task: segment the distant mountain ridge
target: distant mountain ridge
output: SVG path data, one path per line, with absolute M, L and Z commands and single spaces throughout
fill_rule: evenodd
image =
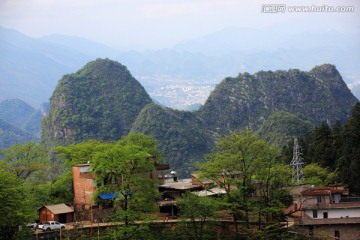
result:
M 19 144 L 24 143 L 31 141 L 35 141 L 36 140 L 33 135 L 17 127 L 4 120 L 0 119 L 0 150 L 3 149 L 7 148 L 15 144 Z
M 161 76 L 177 76 L 194 81 L 194 84 L 202 84 L 207 81 L 213 84 L 228 76 L 236 76 L 239 71 L 253 73 L 263 70 L 271 70 L 295 68 L 304 69 L 309 69 L 313 66 L 328 62 L 334 63 L 342 73 L 347 83 L 354 83 L 360 81 L 359 33 L 345 34 L 333 31 L 322 33 L 302 33 L 284 37 L 284 33 L 269 30 L 259 31 L 261 30 L 231 28 L 210 34 L 201 38 L 190 40 L 180 43 L 172 49 L 163 49 L 140 52 L 136 51 L 122 51 L 85 39 L 71 36 L 53 35 L 37 38 L 32 38 L 15 30 L 0 27 L 0 92 L 0 100 L 19 98 L 37 109 L 42 102 L 48 102 L 58 80 L 65 74 L 76 71 L 90 61 L 99 57 L 117 60 L 127 66 L 131 73 L 139 79 L 143 76 L 150 76 L 154 79 L 161 79 Z M 149 83 L 141 82 L 147 90 L 154 88 L 154 82 Z M 157 87 L 161 88 L 167 82 L 156 81 Z M 214 48 L 220 50 L 215 54 L 209 54 Z M 264 43 L 264 34 L 268 34 Z M 209 51 L 201 48 L 207 48 L 210 44 Z M 354 91 L 359 99 L 358 91 Z M 303 39 L 300 43 L 298 39 Z
M 261 71 L 252 75 L 247 73 L 241 74 L 234 78 L 225 78 L 213 91 L 204 105 L 199 111 L 200 115 L 206 122 L 207 126 L 214 131 L 227 134 L 229 132 L 217 131 L 216 129 L 234 130 L 246 127 L 258 128 L 264 119 L 268 116 L 280 111 L 292 113 L 315 124 L 319 124 L 324 121 L 333 124 L 337 119 L 344 122 L 349 115 L 349 110 L 358 100 L 355 98 L 347 87 L 335 66 L 328 64 L 314 67 L 311 71 L 305 72 L 295 69 L 291 69 L 288 71 Z
M 0 118 L 7 121 L 12 123 L 13 125 L 18 127 L 23 128 L 25 127 L 28 120 L 36 111 L 35 109 L 23 101 L 19 99 L 8 99 L 10 100 L 5 100 L 0 102 Z
M 40 38 L 40 40 L 51 44 L 63 46 L 76 52 L 82 53 L 95 58 L 106 58 L 106 57 L 114 59 L 118 56 L 119 52 L 113 48 L 107 46 L 100 43 L 94 42 L 83 38 L 72 36 L 67 36 L 56 34 L 51 34 L 53 35 L 48 35 Z
M 2 53 L 0 57 L 0 82 L 1 86 L 0 93 L 0 100 L 11 99 L 18 98 L 26 102 L 35 107 L 39 106 L 43 102 L 47 102 L 50 94 L 56 86 L 57 79 L 66 72 L 78 67 L 78 57 L 84 59 L 81 55 L 68 52 L 67 49 L 44 43 L 36 39 L 31 38 L 14 30 L 0 28 L 0 52 Z
M 1 123 L 0 138 L 0 149 L 8 147 L 16 143 L 23 143 L 29 141 L 38 141 L 40 137 L 41 131 L 41 123 L 43 116 L 48 113 L 49 105 L 45 103 L 41 104 L 40 108 L 36 110 L 32 107 L 23 101 L 18 99 L 9 99 L 0 102 L 0 117 Z
M 287 132 L 290 136 L 306 130 L 307 126 L 326 122 L 333 123 L 338 119 L 344 122 L 350 114 L 351 107 L 358 101 L 347 87 L 335 66 L 328 64 L 314 67 L 311 71 L 305 72 L 295 69 L 291 69 L 287 71 L 262 71 L 254 74 L 244 73 L 234 78 L 225 78 L 214 90 L 206 102 L 198 111 L 181 111 L 162 107 L 153 103 L 151 99 L 139 82 L 135 80 L 124 66 L 114 61 L 107 59 L 99 59 L 91 62 L 74 74 L 65 75 L 60 81 L 51 99 L 51 106 L 49 115 L 43 120 L 42 127 L 43 131 L 42 142 L 50 148 L 58 145 L 69 144 L 92 139 L 98 139 L 107 141 L 116 140 L 129 132 L 142 132 L 153 136 L 160 141 L 159 147 L 164 151 L 167 161 L 173 169 L 177 171 L 181 177 L 188 177 L 197 161 L 204 161 L 204 155 L 213 147 L 217 137 L 249 127 L 257 131 L 267 121 L 277 121 L 296 126 L 296 122 L 301 121 L 302 128 Z M 286 126 L 278 131 L 286 136 Z M 276 117 L 270 117 L 280 112 Z M 270 129 L 264 125 L 263 129 Z
M 216 55 L 219 53 L 229 53 L 235 51 L 249 52 L 250 51 L 274 51 L 280 49 L 292 49 L 296 48 L 303 49 L 310 49 L 328 47 L 339 47 L 350 46 L 355 47 L 359 42 L 359 33 L 341 33 L 335 30 L 327 31 L 304 31 L 292 30 L 274 27 L 259 29 L 232 27 L 228 27 L 195 39 L 189 39 L 180 42 L 174 46 L 174 50 L 181 51 L 196 52 Z

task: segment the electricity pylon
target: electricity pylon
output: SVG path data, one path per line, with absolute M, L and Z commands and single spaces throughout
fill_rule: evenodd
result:
M 298 185 L 302 183 L 304 180 L 303 172 L 302 171 L 302 167 L 305 163 L 302 158 L 301 156 L 300 149 L 297 138 L 294 139 L 293 153 L 293 157 L 291 162 L 290 165 L 293 169 L 292 174 L 292 179 L 293 183 Z

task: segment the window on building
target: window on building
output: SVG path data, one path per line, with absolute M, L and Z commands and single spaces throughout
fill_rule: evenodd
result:
M 340 240 L 340 234 L 339 230 L 335 230 L 335 238 L 336 240 Z
M 322 201 L 322 196 L 317 196 L 317 203 L 321 203 Z
M 328 212 L 323 212 L 323 218 L 328 218 Z
M 317 210 L 313 210 L 313 218 L 317 218 L 318 217 L 317 214 Z

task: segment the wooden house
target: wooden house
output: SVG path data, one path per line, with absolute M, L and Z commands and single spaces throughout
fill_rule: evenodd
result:
M 59 204 L 42 206 L 42 207 L 38 209 L 39 213 L 39 221 L 43 223 L 47 221 L 57 221 L 63 223 L 73 222 L 73 218 L 74 208 L 70 207 L 63 203 Z

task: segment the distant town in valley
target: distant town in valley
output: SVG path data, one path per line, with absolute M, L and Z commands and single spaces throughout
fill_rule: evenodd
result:
M 66 0 L 62 1 L 36 0 L 0 0 L 0 240 L 273 240 L 360 240 L 360 0 L 294 0 L 281 3 L 271 3 L 266 0 L 172 0 L 105 0 Z

